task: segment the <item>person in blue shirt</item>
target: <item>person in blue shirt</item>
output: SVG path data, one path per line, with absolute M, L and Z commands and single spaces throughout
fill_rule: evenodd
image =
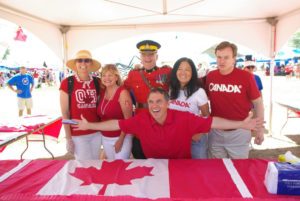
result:
M 8 80 L 7 84 L 10 89 L 17 94 L 18 101 L 19 115 L 20 117 L 21 115 L 22 117 L 24 108 L 26 107 L 27 113 L 29 115 L 31 115 L 31 110 L 33 105 L 32 102 L 32 97 L 31 93 L 34 87 L 34 82 L 33 77 L 29 74 L 27 72 L 26 68 L 22 66 L 21 68 L 20 66 L 20 73 L 14 76 L 10 79 Z M 16 88 L 12 87 L 16 85 Z
M 254 78 L 255 78 L 256 84 L 262 96 L 262 94 L 263 87 L 261 79 L 258 75 L 254 74 L 254 71 L 256 67 L 254 62 L 250 61 L 246 61 L 245 64 L 244 70 L 248 71 L 249 73 L 253 74 Z

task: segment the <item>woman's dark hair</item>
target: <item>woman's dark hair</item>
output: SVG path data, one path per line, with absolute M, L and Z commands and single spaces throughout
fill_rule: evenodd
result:
M 171 72 L 170 81 L 170 100 L 178 98 L 181 87 L 181 86 L 176 74 L 181 63 L 185 61 L 186 62 L 191 66 L 192 74 L 191 80 L 189 81 L 185 87 L 185 94 L 187 98 L 188 98 L 201 87 L 202 87 L 202 85 L 199 79 L 198 79 L 196 67 L 194 63 L 191 59 L 186 57 L 182 57 L 176 61 Z

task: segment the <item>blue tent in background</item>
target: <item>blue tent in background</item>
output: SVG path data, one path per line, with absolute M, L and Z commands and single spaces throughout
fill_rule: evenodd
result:
M 293 51 L 295 54 L 299 54 L 300 56 L 300 49 L 293 49 Z
M 16 70 L 14 71 L 19 70 L 19 67 L 10 67 L 4 66 L 0 66 L 0 71 L 5 71 Z
M 276 59 L 285 59 L 297 57 L 300 57 L 300 49 L 288 47 L 283 48 L 281 51 L 280 50 L 277 54 L 275 58 Z
M 243 58 L 239 58 L 235 61 L 240 62 L 244 62 L 244 59 Z

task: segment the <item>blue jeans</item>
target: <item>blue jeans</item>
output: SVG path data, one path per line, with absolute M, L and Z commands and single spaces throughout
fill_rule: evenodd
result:
M 203 134 L 202 136 L 201 134 L 201 138 L 198 142 L 192 141 L 191 150 L 191 154 L 193 159 L 207 159 L 208 157 L 208 136 L 207 134 Z

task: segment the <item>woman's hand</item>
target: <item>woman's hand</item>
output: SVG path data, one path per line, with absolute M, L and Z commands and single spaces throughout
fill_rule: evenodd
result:
M 199 133 L 192 136 L 192 141 L 197 142 L 199 142 L 202 136 L 202 135 L 203 134 Z
M 121 151 L 123 144 L 124 138 L 119 137 L 119 138 L 115 143 L 114 148 L 115 146 L 115 152 L 117 153 Z

